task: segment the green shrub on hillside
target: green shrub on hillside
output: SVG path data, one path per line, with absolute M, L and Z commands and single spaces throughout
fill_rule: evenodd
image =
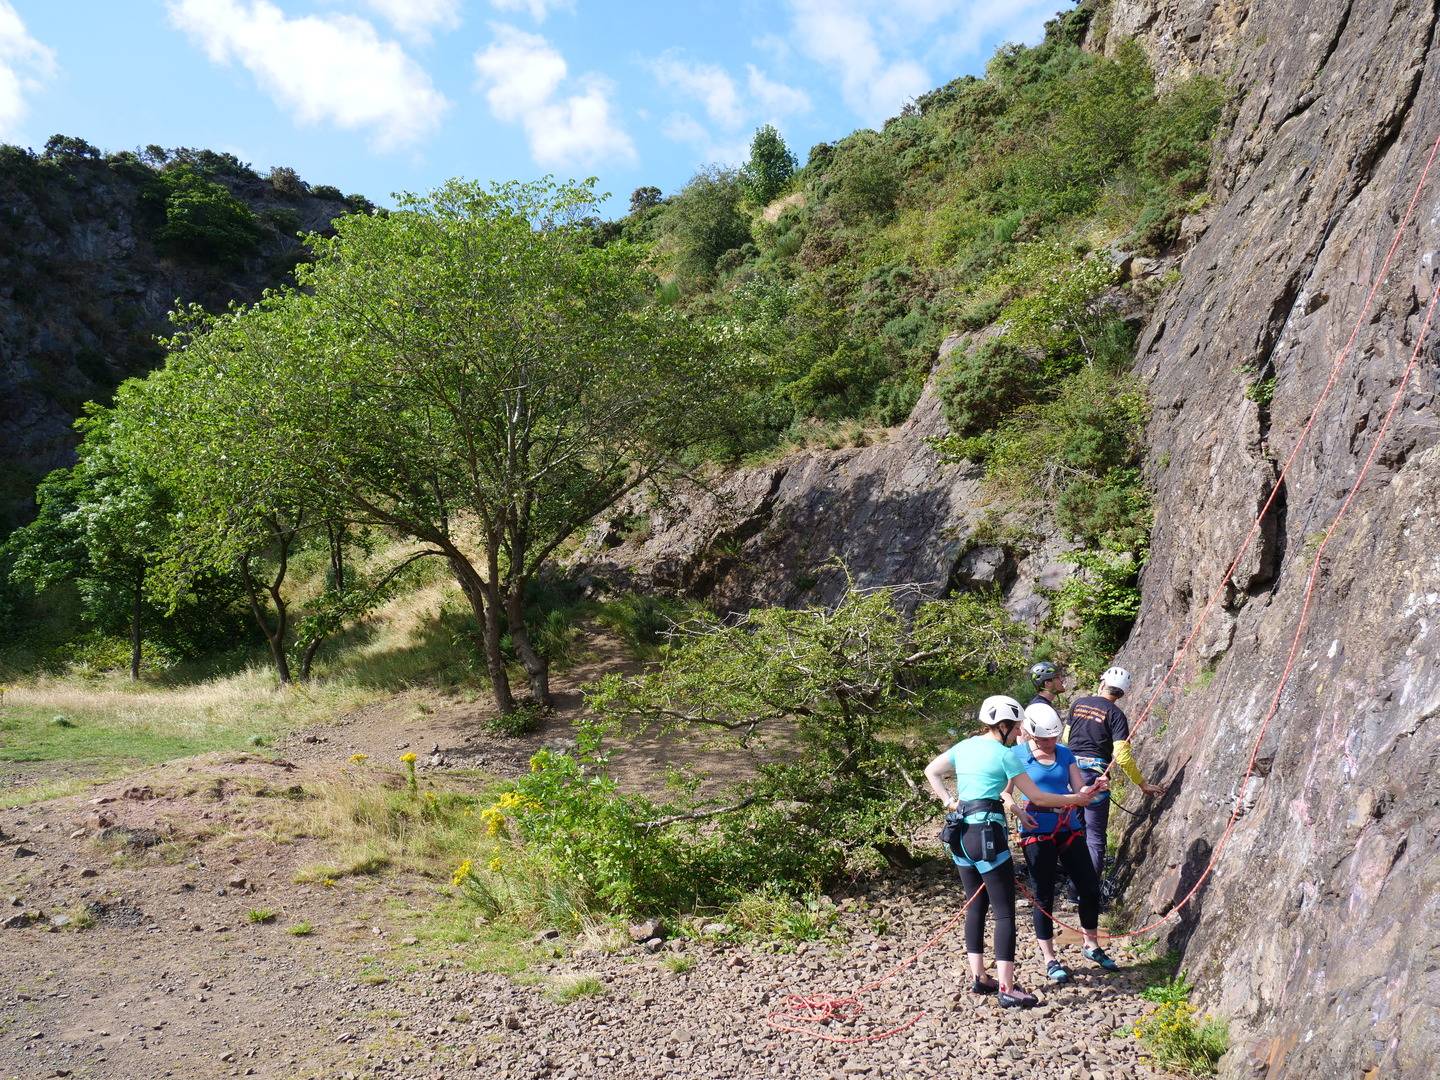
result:
M 711 274 L 722 256 L 750 240 L 749 219 L 739 210 L 744 191 L 744 179 L 735 171 L 713 168 L 698 173 L 681 193 L 667 204 L 666 225 L 677 246 L 679 264 L 687 273 L 701 277 Z
M 142 196 L 142 203 L 151 207 L 161 221 L 155 233 L 156 246 L 175 255 L 227 265 L 241 262 L 258 250 L 262 232 L 253 212 L 222 185 L 208 178 L 193 165 L 168 168 L 157 174 Z
M 752 197 L 760 206 L 764 206 L 777 197 L 785 188 L 796 168 L 796 160 L 777 130 L 772 125 L 766 124 L 756 131 L 751 144 L 751 155 L 743 173 Z

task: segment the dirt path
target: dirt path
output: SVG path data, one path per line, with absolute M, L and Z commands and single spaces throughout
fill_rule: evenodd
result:
M 417 939 L 415 915 L 438 902 L 437 883 L 400 872 L 297 883 L 330 849 L 291 826 L 305 799 L 362 753 L 387 769 L 407 750 L 416 750 L 426 777 L 453 786 L 520 768 L 538 746 L 566 744 L 582 681 L 625 661 L 604 644 L 558 683 L 563 705 L 539 732 L 515 741 L 485 734 L 486 705 L 424 691 L 406 693 L 286 739 L 270 753 L 220 753 L 169 763 L 70 797 L 0 812 L 0 940 L 7 958 L 0 970 L 0 1078 L 77 1077 L 113 1080 L 250 1076 L 307 1080 L 355 1078 L 739 1078 L 914 1077 L 1023 1074 L 1041 1080 L 1160 1076 L 1141 1063 L 1134 1040 L 1109 1035 L 1138 1016 L 1140 973 L 1100 976 L 1067 946 L 1079 976 L 1076 985 L 1045 992 L 1048 1006 L 1019 1016 L 962 991 L 963 945 L 955 934 L 891 984 L 866 997 L 866 1014 L 840 1029 L 860 1033 L 894 1026 L 923 1009 L 927 1018 L 892 1039 L 850 1047 L 772 1032 L 763 1019 L 786 992 L 844 991 L 871 980 L 921 943 L 959 906 L 959 892 L 947 867 L 937 861 L 845 902 L 843 942 L 805 945 L 792 955 L 691 940 L 671 941 L 659 955 L 626 941 L 617 951 L 565 940 L 535 949 L 526 984 L 464 967 L 473 949 Z M 616 755 L 620 774 L 636 787 L 656 784 L 669 760 L 688 752 L 670 740 L 651 739 Z M 594 979 L 599 993 L 563 1004 L 545 992 L 579 976 Z M 1022 979 L 1039 980 L 1027 926 L 1022 929 Z

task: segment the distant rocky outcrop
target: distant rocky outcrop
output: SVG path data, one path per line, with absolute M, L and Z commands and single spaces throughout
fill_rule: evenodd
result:
M 1284 664 L 1303 599 L 1309 563 L 1360 467 L 1413 349 L 1424 307 L 1440 281 L 1440 172 L 1433 174 L 1395 253 L 1393 268 L 1262 532 L 1155 719 L 1136 739 L 1143 767 L 1172 786 L 1159 815 L 1132 824 L 1122 849 L 1130 905 L 1142 918 L 1167 912 L 1201 875 L 1237 798 L 1245 812 L 1210 878 L 1168 932 L 1203 986 L 1204 1004 L 1233 1019 L 1236 1046 L 1221 1069 L 1229 1077 L 1432 1077 L 1440 1060 L 1440 850 L 1440 800 L 1435 781 L 1440 755 L 1440 335 L 1433 335 L 1360 495 L 1327 547 L 1308 633 L 1249 785 L 1238 785 Z M 1207 0 L 1116 0 L 1108 17 L 1108 44 L 1136 34 L 1161 72 L 1224 72 L 1237 92 L 1232 133 L 1218 155 L 1207 227 L 1141 338 L 1138 369 L 1149 380 L 1154 411 L 1147 468 L 1158 494 L 1151 560 L 1142 577 L 1143 605 L 1124 660 L 1136 671 L 1139 700 L 1161 679 L 1289 456 L 1362 307 L 1440 127 L 1440 54 L 1435 0 L 1360 5 L 1349 0 L 1284 0 L 1269 4 Z
M 1057 558 L 1069 546 L 1057 536 L 1000 544 L 989 537 L 979 467 L 942 461 L 928 441 L 949 431 L 933 376 L 907 421 L 862 446 L 794 451 L 769 464 L 738 469 L 717 478 L 712 486 L 692 485 L 655 504 L 642 495 L 630 500 L 596 528 L 577 557 L 589 573 L 634 587 L 682 593 L 706 600 L 723 611 L 743 611 L 758 605 L 833 604 L 852 581 L 858 587 L 915 585 L 911 599 L 953 591 L 954 587 L 1002 589 L 1016 615 L 1036 623 L 1048 613 L 1049 603 L 1040 590 L 1059 586 L 1071 568 Z M 970 335 L 954 335 L 939 350 L 942 364 Z
M 34 484 L 50 469 L 69 463 L 76 438 L 71 425 L 86 400 L 104 401 L 121 379 L 153 369 L 163 357 L 154 336 L 170 332 L 166 315 L 179 301 L 218 308 L 235 299 L 248 301 L 286 278 L 302 251 L 296 232 L 327 229 L 333 218 L 364 202 L 325 188 L 311 189 L 286 169 L 263 178 L 228 155 L 189 150 L 102 156 L 82 140 L 55 138 L 42 156 L 12 146 L 0 147 L 0 427 L 0 536 L 28 516 Z M 244 252 L 222 259 L 162 242 L 167 219 L 164 192 L 155 190 L 161 167 L 186 168 L 229 191 L 253 216 Z

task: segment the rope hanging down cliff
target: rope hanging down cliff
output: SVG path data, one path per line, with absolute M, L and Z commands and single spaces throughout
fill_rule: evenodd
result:
M 1221 581 L 1213 591 L 1162 680 L 1151 693 L 1135 724 L 1136 731 L 1148 721 L 1160 696 L 1190 652 L 1206 622 L 1261 529 L 1336 383 L 1366 321 L 1420 200 L 1440 148 L 1438 135 L 1429 151 L 1422 173 L 1346 342 L 1333 361 L 1326 384 L 1315 401 L 1303 429 Z M 1260 725 L 1237 792 L 1241 792 L 1255 770 L 1264 736 L 1278 711 L 1285 688 L 1298 660 L 1319 580 L 1319 569 L 1326 549 L 1368 475 L 1421 358 L 1440 296 L 1440 285 L 1433 285 L 1411 356 L 1359 472 L 1312 558 L 1300 611 L 1285 664 L 1266 713 Z M 878 979 L 844 996 L 792 994 L 786 997 L 784 1006 L 765 1017 L 774 1030 L 800 1032 L 832 1042 L 859 1043 L 886 1039 L 915 1025 L 927 1014 L 918 1012 L 903 1024 L 883 1032 L 862 1036 L 835 1036 L 797 1025 L 856 1018 L 864 1011 L 858 997 L 880 987 L 913 964 L 955 927 L 982 892 L 978 891 L 922 947 Z M 1192 887 L 1165 915 L 1149 924 L 1111 937 L 1126 938 L 1148 933 L 1176 917 L 1197 894 L 1209 876 L 1242 815 L 1243 804 L 1238 795 L 1223 832 Z M 1072 928 L 1047 912 L 1060 925 Z

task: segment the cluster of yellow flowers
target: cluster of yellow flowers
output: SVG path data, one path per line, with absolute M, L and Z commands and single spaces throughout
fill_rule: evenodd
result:
M 1197 1008 L 1184 1000 L 1161 1003 L 1154 1012 L 1136 1022 L 1133 1028 L 1133 1037 L 1146 1040 L 1159 1047 L 1183 1045 L 1190 1041 L 1195 1029 Z
M 417 759 L 417 754 L 413 750 L 402 755 L 400 759 L 402 762 L 408 766 L 413 766 Z
M 537 809 L 541 806 L 537 801 L 514 791 L 507 791 L 502 794 L 496 804 L 497 808 L 503 811 L 511 811 L 521 809 Z
M 452 875 L 452 884 L 457 887 L 470 877 L 473 868 L 471 860 L 467 858 L 461 862 Z
M 505 820 L 505 813 L 496 806 L 491 806 L 482 811 L 480 816 L 486 830 L 486 834 L 493 837 L 499 835 L 503 829 Z
M 355 765 L 363 765 L 368 759 L 369 755 L 358 751 L 350 756 L 350 762 Z

